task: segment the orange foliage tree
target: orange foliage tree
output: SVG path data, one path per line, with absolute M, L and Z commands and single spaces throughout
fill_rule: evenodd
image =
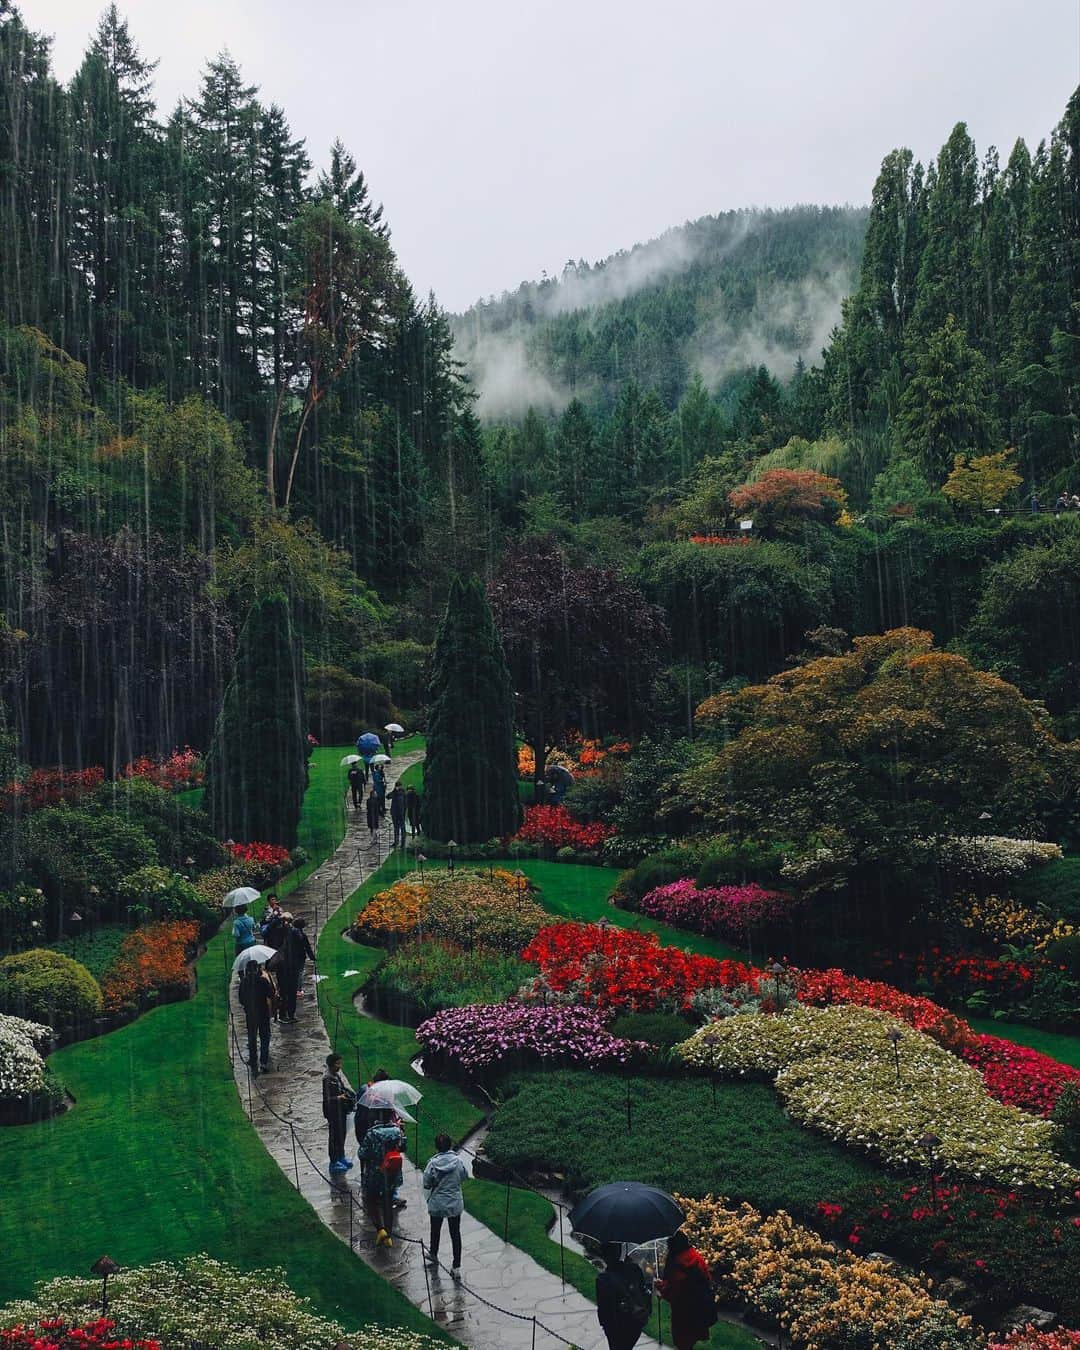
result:
M 736 512 L 753 518 L 756 532 L 764 534 L 782 534 L 810 520 L 832 525 L 838 520 L 847 503 L 847 494 L 838 479 L 810 470 L 797 470 L 779 468 L 769 470 L 756 480 L 737 487 L 729 495 L 729 502 Z

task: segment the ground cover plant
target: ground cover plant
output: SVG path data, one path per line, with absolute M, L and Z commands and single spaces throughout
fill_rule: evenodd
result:
M 108 1252 L 125 1267 L 204 1252 L 245 1269 L 262 1267 L 271 1251 L 287 1265 L 289 1286 L 311 1297 L 316 1310 L 350 1328 L 369 1323 L 431 1331 L 431 1324 L 344 1248 L 288 1183 L 247 1122 L 238 1099 L 227 1052 L 226 1025 L 229 992 L 225 972 L 233 941 L 226 930 L 213 939 L 198 964 L 198 989 L 193 999 L 158 1008 L 118 1031 L 59 1050 L 49 1061 L 76 1100 L 73 1109 L 42 1123 L 0 1132 L 0 1164 L 4 1177 L 4 1203 L 0 1207 L 0 1241 L 6 1254 L 0 1269 L 0 1299 L 28 1297 L 35 1281 L 84 1269 L 88 1253 Z M 343 748 L 316 750 L 299 834 L 310 859 L 301 878 L 334 848 L 343 831 L 339 764 Z M 278 887 L 283 896 L 298 882 L 295 874 Z M 77 1197 L 77 1222 L 71 1222 L 73 1197 Z
M 376 970 L 369 988 L 383 1001 L 408 1000 L 420 1016 L 429 1016 L 443 1009 L 473 1004 L 497 1004 L 513 995 L 530 976 L 530 968 L 516 957 L 481 948 L 468 951 L 448 941 L 423 941 L 405 945 L 389 956 Z
M 415 935 L 438 938 L 469 948 L 476 946 L 516 955 L 548 920 L 545 911 L 528 896 L 525 879 L 500 868 L 483 871 L 461 868 L 451 872 L 433 869 L 425 876 L 412 872 L 379 893 L 365 906 L 355 922 L 353 933 L 357 941 L 392 945 Z

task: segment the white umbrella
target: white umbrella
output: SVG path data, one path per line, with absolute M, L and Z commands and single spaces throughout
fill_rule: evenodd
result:
M 377 754 L 372 757 L 371 762 L 373 764 L 378 765 L 391 762 L 391 757 L 385 754 Z
M 362 760 L 362 756 L 355 754 L 351 754 L 342 758 L 340 762 L 340 766 L 350 765 Z
M 230 909 L 249 905 L 259 898 L 260 892 L 252 887 L 239 887 L 227 893 L 222 902 L 222 908 Z
M 371 1110 L 393 1110 L 403 1120 L 414 1123 L 414 1118 L 405 1108 L 422 1100 L 422 1094 L 413 1085 L 401 1080 L 388 1079 L 367 1085 L 360 1094 L 359 1103 Z
M 235 959 L 232 968 L 233 974 L 237 974 L 248 964 L 253 961 L 262 964 L 278 954 L 274 948 L 260 944 L 255 944 L 243 950 Z
M 393 722 L 385 725 L 384 730 L 398 734 L 403 734 L 404 732 L 403 725 Z

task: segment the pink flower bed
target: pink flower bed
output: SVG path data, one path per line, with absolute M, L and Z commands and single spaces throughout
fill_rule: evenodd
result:
M 612 1036 L 606 1029 L 604 1015 L 593 1009 L 577 1006 L 542 1007 L 511 1003 L 492 1005 L 472 1005 L 440 1012 L 420 1025 L 415 1036 L 427 1054 L 451 1059 L 470 1074 L 491 1067 L 508 1058 L 521 1055 L 537 1060 L 593 1067 L 628 1061 L 641 1044 Z
M 639 905 L 642 913 L 674 926 L 712 936 L 741 940 L 753 929 L 783 919 L 789 911 L 790 898 L 779 892 L 766 890 L 756 884 L 698 888 L 692 880 L 686 879 L 658 887 L 646 894 Z

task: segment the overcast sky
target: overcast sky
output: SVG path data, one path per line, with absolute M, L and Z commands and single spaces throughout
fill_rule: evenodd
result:
M 156 88 L 162 110 L 196 91 L 204 59 L 227 46 L 266 102 L 280 103 L 318 166 L 335 134 L 346 141 L 387 210 L 400 260 L 419 291 L 431 289 L 453 310 L 580 257 L 593 261 L 697 216 L 740 206 L 866 202 L 882 155 L 906 143 L 924 160 L 934 155 L 956 120 L 966 120 L 981 152 L 993 142 L 1005 156 L 1018 134 L 1033 144 L 1051 131 L 1080 77 L 1080 0 L 870 0 L 652 0 L 142 0 L 120 0 L 144 56 L 160 59 Z M 105 0 L 20 0 L 27 23 L 54 36 L 54 67 L 65 81 L 76 67 Z

